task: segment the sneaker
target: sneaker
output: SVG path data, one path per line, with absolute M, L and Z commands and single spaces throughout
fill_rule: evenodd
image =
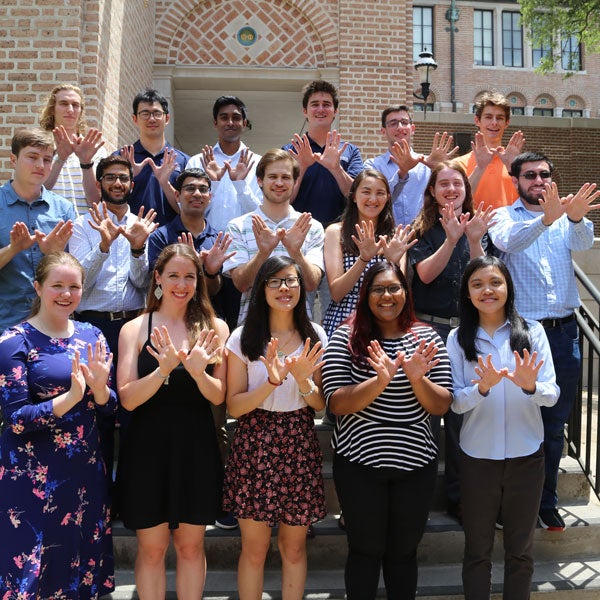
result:
M 218 518 L 215 522 L 215 526 L 221 529 L 227 530 L 231 530 L 235 529 L 239 526 L 237 518 L 236 519 L 232 513 L 227 513 L 224 517 Z
M 540 509 L 538 515 L 538 522 L 543 528 L 549 531 L 564 531 L 566 526 L 564 521 L 560 515 L 557 508 L 552 509 Z

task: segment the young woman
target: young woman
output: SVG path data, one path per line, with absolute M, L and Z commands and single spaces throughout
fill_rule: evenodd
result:
M 459 308 L 458 304 L 461 276 L 469 260 L 490 251 L 491 245 L 486 232 L 491 219 L 491 207 L 484 211 L 482 205 L 474 210 L 470 184 L 462 165 L 456 161 L 444 161 L 433 167 L 424 196 L 423 208 L 414 222 L 414 228 L 419 241 L 408 251 L 409 260 L 414 272 L 412 286 L 415 314 L 418 319 L 434 328 L 445 343 L 451 328 L 458 324 Z M 461 521 L 461 511 L 458 475 L 459 436 L 461 417 L 449 411 L 444 417 L 445 429 L 445 484 L 448 514 Z M 432 422 L 435 436 L 439 438 L 440 418 L 435 418 Z
M 333 438 L 334 454 L 333 471 L 336 488 L 346 523 L 349 550 L 345 572 L 346 593 L 349 600 L 370 600 L 376 597 L 380 573 L 382 568 L 388 598 L 415 598 L 417 583 L 416 551 L 425 528 L 437 473 L 437 448 L 430 426 L 430 415 L 442 415 L 449 407 L 452 398 L 450 365 L 442 341 L 432 329 L 415 323 L 408 282 L 398 265 L 382 262 L 372 265 L 364 277 L 355 314 L 349 324 L 344 324 L 333 334 L 326 351 L 323 372 L 324 389 L 329 408 L 337 417 Z
M 329 338 L 340 324 L 349 316 L 356 306 L 359 290 L 366 271 L 372 264 L 385 260 L 401 265 L 407 249 L 415 243 L 409 226 L 395 228 L 391 202 L 391 195 L 387 179 L 376 169 L 367 169 L 356 175 L 348 196 L 348 201 L 340 222 L 332 224 L 326 230 L 324 246 L 325 269 L 332 299 L 324 315 L 323 326 Z
M 284 600 L 299 600 L 303 597 L 306 574 L 306 534 L 310 524 L 326 516 L 322 473 L 322 457 L 314 426 L 314 413 L 324 407 L 320 371 L 326 336 L 321 327 L 309 321 L 306 310 L 305 288 L 300 268 L 287 256 L 268 258 L 258 272 L 252 290 L 249 311 L 244 325 L 234 330 L 228 342 L 227 406 L 231 416 L 238 418 L 238 426 L 227 464 L 225 480 L 224 510 L 233 512 L 239 520 L 242 539 L 242 548 L 238 568 L 238 585 L 240 600 L 261 600 L 263 588 L 264 563 L 270 544 L 272 527 L 278 526 L 278 545 L 282 560 L 282 596 Z
M 210 404 L 221 404 L 225 398 L 226 363 L 222 358 L 222 347 L 228 335 L 227 324 L 216 318 L 208 297 L 202 266 L 195 251 L 185 244 L 174 244 L 164 248 L 156 261 L 145 313 L 125 325 L 120 333 L 117 377 L 120 400 L 125 409 L 133 412 L 125 441 L 120 454 L 117 482 L 120 513 L 125 526 L 136 531 L 138 550 L 135 566 L 135 577 L 139 596 L 145 600 L 164 599 L 166 591 L 165 555 L 172 535 L 177 558 L 176 590 L 178 598 L 196 599 L 201 597 L 205 579 L 204 533 L 206 524 L 213 524 L 219 514 L 222 491 L 222 466 Z
M 470 262 L 463 275 L 460 291 L 460 326 L 449 334 L 448 351 L 451 360 L 455 395 L 451 410 L 464 415 L 460 438 L 460 480 L 465 538 L 465 551 L 463 563 L 463 586 L 466 600 L 489 599 L 491 586 L 491 558 L 497 514 L 501 511 L 503 517 L 505 558 L 503 596 L 508 600 L 525 600 L 529 598 L 533 570 L 532 543 L 544 478 L 543 429 L 540 407 L 555 405 L 559 392 L 555 379 L 552 358 L 544 328 L 537 321 L 526 321 L 517 314 L 514 303 L 514 287 L 509 271 L 500 259 L 485 255 Z
M 68 253 L 56 252 L 43 257 L 36 270 L 34 285 L 37 295 L 30 317 L 24 322 L 5 331 L 0 339 L 0 406 L 4 421 L 4 429 L 0 438 L 0 586 L 3 598 L 48 598 L 95 599 L 110 593 L 114 587 L 112 545 L 110 531 L 108 491 L 105 467 L 99 447 L 96 412 L 115 412 L 117 395 L 108 387 L 112 358 L 101 332 L 90 324 L 72 321 L 69 317 L 76 310 L 82 295 L 84 271 L 79 262 Z

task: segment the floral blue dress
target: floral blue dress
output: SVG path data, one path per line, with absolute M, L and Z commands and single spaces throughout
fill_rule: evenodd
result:
M 114 587 L 113 563 L 107 482 L 104 463 L 101 457 L 95 411 L 110 412 L 116 410 L 116 396 L 113 391 L 106 406 L 97 406 L 89 389 L 79 403 L 61 417 L 54 417 L 51 399 L 71 389 L 71 361 L 76 350 L 80 351 L 82 364 L 87 361 L 87 344 L 103 338 L 102 333 L 90 324 L 75 322 L 74 334 L 69 338 L 50 338 L 26 322 L 5 331 L 0 338 L 0 406 L 4 423 L 0 441 L 0 598 L 7 600 L 51 599 L 56 600 L 95 599 L 112 591 Z

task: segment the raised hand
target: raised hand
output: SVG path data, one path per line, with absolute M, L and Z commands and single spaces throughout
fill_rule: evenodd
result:
M 434 168 L 437 164 L 450 159 L 457 154 L 459 150 L 459 146 L 453 146 L 453 136 L 443 132 L 440 136 L 440 132 L 436 132 L 433 140 L 431 152 L 423 161 L 429 168 Z
M 220 181 L 227 170 L 227 165 L 219 166 L 214 157 L 213 147 L 209 145 L 205 145 L 201 152 L 201 156 L 200 158 L 202 166 L 204 170 L 212 181 Z
M 290 154 L 295 157 L 299 164 L 301 172 L 305 172 L 310 166 L 316 162 L 317 157 L 313 152 L 308 138 L 306 134 L 300 136 L 299 134 L 295 134 L 291 141 L 292 145 L 292 149 L 289 150 Z
M 570 195 L 565 199 L 566 203 L 566 211 L 567 217 L 574 221 L 579 221 L 587 215 L 589 211 L 600 208 L 600 204 L 592 205 L 591 203 L 600 197 L 600 193 L 595 183 L 584 183 L 575 195 Z
M 400 177 L 406 177 L 409 171 L 413 168 L 420 162 L 424 162 L 424 155 L 413 156 L 410 146 L 407 140 L 403 139 L 398 142 L 394 142 L 390 150 L 391 159 L 398 167 Z
M 346 141 L 340 146 L 342 140 L 341 135 L 335 129 L 327 133 L 325 148 L 322 154 L 314 153 L 319 163 L 319 164 L 330 171 L 340 168 L 340 160 L 343 153 L 347 147 L 348 143 Z
M 55 141 L 56 151 L 59 160 L 64 163 L 74 151 L 74 142 L 67 132 L 63 125 L 53 128 L 53 136 Z
M 478 356 L 478 365 L 474 369 L 479 379 L 473 379 L 472 384 L 478 384 L 480 393 L 485 394 L 504 377 L 508 374 L 508 368 L 503 368 L 498 371 L 493 364 L 491 354 L 488 354 L 484 361 L 482 356 Z
M 79 159 L 80 163 L 91 163 L 96 153 L 105 143 L 102 137 L 102 133 L 97 128 L 90 128 L 87 132 L 85 136 L 77 136 L 73 141 L 73 151 Z
M 286 231 L 282 229 L 275 231 L 271 230 L 260 216 L 256 214 L 252 214 L 252 229 L 257 245 L 259 251 L 270 254 L 284 236 Z
M 87 365 L 82 363 L 80 366 L 85 382 L 95 396 L 101 396 L 106 390 L 108 383 L 113 358 L 113 354 L 107 352 L 106 342 L 97 339 L 93 349 L 92 344 L 87 344 Z
M 17 253 L 29 248 L 34 244 L 37 236 L 29 234 L 29 231 L 26 225 L 22 222 L 15 222 L 10 232 L 10 243 L 11 249 Z
M 517 351 L 513 352 L 515 359 L 515 368 L 513 372 L 506 373 L 505 377 L 513 382 L 513 383 L 527 392 L 531 393 L 535 392 L 537 379 L 539 371 L 544 362 L 542 359 L 536 365 L 537 355 L 536 350 L 530 354 L 528 350 L 524 348 L 522 359 L 519 355 Z
M 136 219 L 131 225 L 122 231 L 123 236 L 128 240 L 132 249 L 139 249 L 143 247 L 148 237 L 158 226 L 154 221 L 156 217 L 156 212 L 154 209 L 150 209 L 144 217 L 144 207 L 141 206 Z
M 153 159 L 149 157 L 144 158 L 140 163 L 135 162 L 135 151 L 133 145 L 127 145 L 122 147 L 119 153 L 122 157 L 129 161 L 132 166 L 133 174 L 134 178 L 142 171 L 145 166 L 151 162 L 154 163 Z
M 301 353 L 292 357 L 286 357 L 285 362 L 289 372 L 299 384 L 300 383 L 312 377 L 313 374 L 325 364 L 322 358 L 325 351 L 319 340 L 311 349 L 311 339 L 307 338 Z
M 301 213 L 300 215 L 293 225 L 288 230 L 278 230 L 278 232 L 283 231 L 283 235 L 281 238 L 281 242 L 288 251 L 288 253 L 292 258 L 300 252 L 303 244 L 310 229 L 311 219 L 312 218 L 310 213 Z
M 195 380 L 206 370 L 208 365 L 219 360 L 222 353 L 222 347 L 218 336 L 213 329 L 208 330 L 204 329 L 200 333 L 197 340 L 192 349 L 188 352 L 182 349 L 178 351 L 178 357 L 184 367 Z
M 75 405 L 78 402 L 82 399 L 85 392 L 86 384 L 85 378 L 80 363 L 80 353 L 77 349 L 72 360 L 71 385 L 68 394 Z
M 466 223 L 465 232 L 467 239 L 471 242 L 475 242 L 480 241 L 483 236 L 491 225 L 493 208 L 491 206 L 484 209 L 483 201 L 475 210 L 471 219 Z
M 162 163 L 158 165 L 151 159 L 147 160 L 157 180 L 163 189 L 168 185 L 172 174 L 178 165 L 176 160 L 177 154 L 175 150 L 167 148 L 164 152 Z
M 241 150 L 239 159 L 235 167 L 230 166 L 230 161 L 226 161 L 226 167 L 229 172 L 229 174 L 231 181 L 244 180 L 247 176 L 255 163 L 253 159 L 253 154 L 247 147 Z
M 561 199 L 559 195 L 556 183 L 544 183 L 544 189 L 542 193 L 542 198 L 538 201 L 544 214 L 542 220 L 545 225 L 548 226 L 561 217 L 566 211 L 568 204 L 572 199 L 572 197 Z
M 410 247 L 416 244 L 418 240 L 416 239 L 415 234 L 410 225 L 403 226 L 401 224 L 396 227 L 396 229 L 388 242 L 387 236 L 380 236 L 380 242 L 383 253 L 386 259 L 390 262 L 399 265 L 402 258 Z
M 205 271 L 212 275 L 219 273 L 225 261 L 235 255 L 235 251 L 227 253 L 227 251 L 231 244 L 233 239 L 231 235 L 228 233 L 219 232 L 212 246 L 208 251 L 203 253 L 203 263 Z
M 286 377 L 289 370 L 289 366 L 285 364 L 285 361 L 282 361 L 278 354 L 278 346 L 279 342 L 277 338 L 272 337 L 267 345 L 267 348 L 264 356 L 261 355 L 259 358 L 264 365 L 267 371 L 269 381 L 273 384 L 280 385 Z
M 448 239 L 452 244 L 456 244 L 465 232 L 469 217 L 469 213 L 465 213 L 461 214 L 457 217 L 454 210 L 454 206 L 452 202 L 448 203 L 442 208 L 441 213 L 440 222 L 445 232 Z
M 376 373 L 377 378 L 383 385 L 387 386 L 396 373 L 404 358 L 404 352 L 398 352 L 396 359 L 392 360 L 385 352 L 377 340 L 372 340 L 367 348 L 368 354 L 367 361 Z
M 357 236 L 352 235 L 351 237 L 358 249 L 360 258 L 363 262 L 367 263 L 380 251 L 381 245 L 381 241 L 375 241 L 375 229 L 372 221 L 363 221 L 359 224 L 355 224 Z
M 73 222 L 70 220 L 66 221 L 60 220 L 54 228 L 47 234 L 45 234 L 36 229 L 35 234 L 36 240 L 41 251 L 45 255 L 57 251 L 64 251 L 67 243 L 72 233 L 73 227 Z
M 517 156 L 522 153 L 526 140 L 521 130 L 519 130 L 512 135 L 507 146 L 504 148 L 501 146 L 495 149 L 496 152 L 509 172 L 510 172 L 512 163 Z
M 408 360 L 402 352 L 400 363 L 408 379 L 411 384 L 425 376 L 429 371 L 439 363 L 439 359 L 435 358 L 439 349 L 433 340 L 428 343 L 424 340 L 421 340 L 420 344 Z
M 106 207 L 106 203 L 103 200 L 100 204 L 94 203 L 89 210 L 90 218 L 89 223 L 90 227 L 100 233 L 101 238 L 100 245 L 101 252 L 107 253 L 113 242 L 123 231 L 123 227 L 116 225 L 112 220 Z
M 167 327 L 163 325 L 160 327 L 154 327 L 150 337 L 151 345 L 146 346 L 148 353 L 156 359 L 158 363 L 160 372 L 163 377 L 170 374 L 172 370 L 176 368 L 181 361 L 178 352 L 175 348 L 168 332 Z
M 495 150 L 488 147 L 485 142 L 483 134 L 479 131 L 475 133 L 475 139 L 471 142 L 471 146 L 477 165 L 480 169 L 485 170 L 495 156 Z

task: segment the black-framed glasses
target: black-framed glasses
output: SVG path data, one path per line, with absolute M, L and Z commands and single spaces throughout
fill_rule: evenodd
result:
M 273 289 L 280 288 L 283 284 L 288 288 L 295 288 L 300 286 L 300 281 L 299 277 L 295 276 L 290 276 L 282 278 L 278 277 L 272 277 L 265 280 L 266 287 Z
M 373 295 L 382 296 L 386 292 L 392 295 L 396 294 L 400 292 L 404 289 L 401 285 L 397 284 L 392 284 L 387 286 L 377 285 L 371 286 L 369 289 L 369 293 Z
M 386 122 L 385 127 L 392 128 L 396 128 L 400 126 L 403 127 L 407 127 L 411 125 L 411 121 L 407 119 L 402 119 L 398 120 L 391 120 Z
M 164 111 L 160 110 L 151 111 L 147 110 L 142 110 L 137 113 L 137 116 L 143 120 L 149 120 L 151 116 L 156 120 L 161 120 L 166 113 Z
M 538 176 L 542 179 L 549 179 L 552 177 L 552 173 L 546 169 L 542 171 L 528 171 L 523 173 L 522 172 L 520 176 L 527 180 L 532 180 L 530 181 L 536 180 Z
M 130 183 L 131 179 L 130 174 L 104 174 L 99 179 L 105 181 L 110 184 L 114 184 L 117 180 L 124 184 Z
M 181 187 L 181 191 L 189 194 L 193 194 L 197 191 L 203 194 L 207 194 L 211 192 L 210 187 L 204 185 L 200 185 L 188 184 Z

